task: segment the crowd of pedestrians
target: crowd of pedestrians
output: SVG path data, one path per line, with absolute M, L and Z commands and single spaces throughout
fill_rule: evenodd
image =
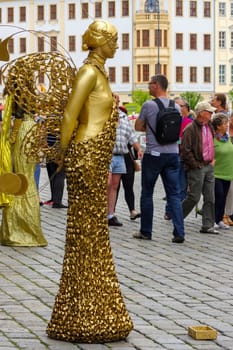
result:
M 134 238 L 151 240 L 153 229 L 152 225 L 154 208 L 153 192 L 158 178 L 160 175 L 165 191 L 166 199 L 164 219 L 173 221 L 172 243 L 183 243 L 185 239 L 185 229 L 184 220 L 195 207 L 196 211 L 201 199 L 202 207 L 199 211 L 202 216 L 202 226 L 199 232 L 209 234 L 218 234 L 220 229 L 227 229 L 233 225 L 233 168 L 231 160 L 233 149 L 233 114 L 229 116 L 226 94 L 220 93 L 215 93 L 211 101 L 200 101 L 192 111 L 186 99 L 179 97 L 174 98 L 176 108 L 182 116 L 179 141 L 166 144 L 160 144 L 151 130 L 146 126 L 156 124 L 156 120 L 159 109 L 157 104 L 151 99 L 145 102 L 135 123 L 135 130 L 145 132 L 146 138 L 146 146 L 144 151 L 139 144 L 134 130 L 128 118 L 126 108 L 120 104 L 119 95 L 115 95 L 118 107 L 119 117 L 118 126 L 116 130 L 116 139 L 109 171 L 108 182 L 108 196 L 107 217 L 109 226 L 122 226 L 115 213 L 117 209 L 117 200 L 121 182 L 123 186 L 124 195 L 129 211 L 129 220 L 140 219 L 139 230 L 133 234 Z M 42 204 L 50 205 L 54 208 L 68 208 L 62 203 L 62 199 L 65 183 L 65 168 L 57 173 L 57 164 L 49 161 L 46 165 L 51 192 L 51 198 Z M 151 77 L 148 87 L 151 96 L 160 99 L 164 106 L 168 106 L 170 100 L 167 96 L 168 81 L 164 75 L 160 74 Z M 141 160 L 141 192 L 140 198 L 134 198 L 135 159 Z M 39 191 L 39 165 L 37 165 L 35 177 L 37 187 Z M 140 202 L 140 211 L 135 208 L 137 201 Z
M 134 233 L 133 238 L 151 240 L 153 229 L 152 224 L 153 220 L 154 204 L 153 191 L 160 174 L 166 195 L 166 202 L 164 219 L 173 221 L 173 243 L 183 243 L 185 239 L 185 219 L 198 204 L 201 199 L 202 205 L 200 212 L 202 216 L 202 225 L 199 233 L 206 234 L 219 234 L 219 229 L 229 229 L 233 224 L 233 166 L 231 161 L 233 149 L 233 115 L 229 118 L 228 106 L 225 94 L 221 93 L 215 93 L 211 101 L 200 101 L 192 111 L 186 100 L 180 97 L 175 97 L 176 108 L 180 111 L 182 118 L 179 141 L 163 145 L 159 143 L 148 124 L 155 125 L 159 108 L 153 100 L 146 101 L 142 106 L 139 116 L 135 124 L 136 131 L 146 132 L 146 146 L 142 162 L 140 208 L 140 230 Z M 170 104 L 166 93 L 168 82 L 164 75 L 156 75 L 151 77 L 149 84 L 149 92 L 152 97 L 158 97 L 166 107 Z

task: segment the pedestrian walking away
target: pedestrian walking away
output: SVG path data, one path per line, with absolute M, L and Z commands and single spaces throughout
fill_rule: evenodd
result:
M 113 151 L 113 155 L 112 160 L 110 166 L 108 180 L 108 222 L 109 226 L 121 226 L 123 225 L 118 219 L 114 213 L 115 211 L 118 191 L 122 174 L 126 175 L 127 171 L 125 160 L 125 156 L 129 154 L 128 144 L 134 148 L 137 152 L 140 160 L 143 154 L 140 145 L 137 140 L 137 137 L 128 119 L 127 113 L 124 112 L 119 106 L 119 95 L 115 94 L 117 104 L 118 108 L 119 117 L 118 126 L 116 132 L 116 139 Z M 129 214 L 133 215 L 135 207 L 130 207 L 131 213 Z M 131 206 L 134 206 L 134 203 L 130 203 Z
M 180 198 L 179 171 L 179 154 L 178 141 L 161 145 L 157 140 L 154 134 L 148 124 L 151 126 L 156 125 L 156 119 L 159 112 L 159 107 L 154 101 L 150 100 L 145 102 L 142 107 L 139 117 L 136 121 L 135 128 L 138 131 L 146 131 L 146 149 L 142 161 L 142 185 L 140 202 L 141 214 L 140 230 L 133 235 L 134 238 L 152 240 L 152 227 L 154 206 L 153 201 L 153 197 L 154 187 L 157 181 L 159 175 L 161 176 L 168 204 L 170 209 L 170 213 L 173 225 L 173 243 L 183 243 L 185 239 L 184 224 L 183 219 L 182 206 Z M 170 101 L 167 96 L 168 80 L 164 75 L 159 74 L 151 77 L 149 84 L 149 89 L 150 95 L 159 98 L 165 107 L 168 107 Z M 180 107 L 176 104 L 175 107 L 180 114 Z M 177 140 L 180 137 L 178 132 Z M 181 115 L 180 122 L 181 124 Z

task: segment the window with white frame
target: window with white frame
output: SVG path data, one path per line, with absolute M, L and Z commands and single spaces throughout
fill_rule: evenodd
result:
M 175 69 L 176 78 L 176 82 L 178 83 L 182 83 L 183 81 L 183 67 L 181 66 L 177 66 Z
M 176 16 L 183 16 L 183 1 L 181 0 L 176 0 Z
M 231 70 L 230 69 L 231 75 L 231 84 L 233 84 L 233 63 L 230 68 Z
M 211 35 L 209 34 L 204 34 L 203 37 L 203 49 L 206 50 L 211 50 Z
M 204 17 L 211 17 L 211 2 L 209 1 L 204 1 Z
M 190 17 L 196 17 L 197 15 L 197 1 L 190 1 Z
M 143 82 L 148 82 L 149 80 L 149 64 L 143 64 L 142 67 L 142 76 Z
M 128 83 L 129 81 L 129 68 L 128 66 L 124 66 L 123 68 L 122 66 L 122 83 Z
M 95 2 L 95 18 L 99 18 L 102 17 L 102 2 Z
M 68 5 L 68 19 L 75 19 L 76 8 L 76 4 L 75 3 L 71 3 L 69 4 Z
M 230 16 L 233 17 L 233 1 L 231 1 L 230 6 Z
M 230 48 L 233 48 L 233 30 L 230 34 Z
M 203 70 L 204 75 L 203 77 L 204 83 L 210 83 L 211 81 L 211 67 L 204 67 L 204 72 Z
M 190 66 L 190 83 L 196 83 L 197 81 L 197 67 L 192 66 L 191 68 Z
M 127 33 L 122 33 L 122 49 L 124 50 L 128 50 L 129 48 L 129 34 Z
M 219 84 L 225 84 L 226 82 L 226 65 L 219 65 Z
M 219 48 L 226 48 L 226 32 L 224 31 L 219 31 Z
M 109 80 L 111 83 L 115 83 L 116 81 L 116 68 L 114 67 L 109 67 L 108 70 Z
M 57 20 L 57 5 L 53 4 L 51 4 L 50 7 L 50 20 Z
M 226 3 L 224 2 L 219 2 L 219 16 L 226 16 Z

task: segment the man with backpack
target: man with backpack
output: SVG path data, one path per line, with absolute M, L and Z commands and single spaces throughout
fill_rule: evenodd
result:
M 171 218 L 174 226 L 172 243 L 184 243 L 185 237 L 182 204 L 180 199 L 179 172 L 179 150 L 178 146 L 179 134 L 181 123 L 180 107 L 169 99 L 167 95 L 168 80 L 164 75 L 158 74 L 151 77 L 149 84 L 149 94 L 157 99 L 146 101 L 142 106 L 139 117 L 136 121 L 135 126 L 136 131 L 146 131 L 146 148 L 142 162 L 142 184 L 140 204 L 141 206 L 141 220 L 140 231 L 133 235 L 134 238 L 152 240 L 152 234 L 153 212 L 154 209 L 153 202 L 153 195 L 155 184 L 160 174 L 166 194 L 167 201 L 169 205 Z

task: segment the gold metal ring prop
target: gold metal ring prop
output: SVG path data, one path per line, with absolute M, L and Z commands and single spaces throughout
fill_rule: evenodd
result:
M 31 114 L 47 116 L 54 115 L 62 116 L 69 95 L 71 91 L 76 69 L 68 59 L 62 54 L 58 52 L 50 52 L 46 53 L 34 53 L 20 57 L 6 64 L 1 68 L 3 80 L 7 92 L 13 95 L 14 99 L 24 111 Z M 44 79 L 43 85 L 40 83 L 42 75 Z

